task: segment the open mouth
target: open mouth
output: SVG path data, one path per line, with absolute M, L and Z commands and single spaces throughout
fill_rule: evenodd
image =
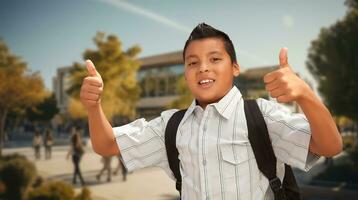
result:
M 202 79 L 204 80 L 200 80 L 198 83 L 200 86 L 207 87 L 212 85 L 215 81 L 216 80 L 210 79 Z

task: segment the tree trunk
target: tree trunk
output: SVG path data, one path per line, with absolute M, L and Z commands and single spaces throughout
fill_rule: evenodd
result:
M 6 119 L 8 112 L 8 110 L 6 109 L 2 110 L 4 111 L 0 111 L 0 156 L 2 156 L 2 151 L 5 135 L 5 125 Z

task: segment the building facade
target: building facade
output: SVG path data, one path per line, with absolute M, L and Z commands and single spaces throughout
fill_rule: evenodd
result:
M 53 91 L 55 95 L 56 100 L 58 109 L 61 114 L 65 114 L 67 111 L 68 102 L 68 98 L 69 98 L 66 92 L 70 85 L 69 84 L 69 74 L 72 67 L 61 67 L 63 68 L 58 68 L 57 71 L 56 76 L 52 78 L 53 84 Z

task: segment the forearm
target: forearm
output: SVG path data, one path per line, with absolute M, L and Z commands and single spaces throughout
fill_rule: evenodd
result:
M 312 136 L 311 135 L 310 150 L 311 152 L 322 156 L 331 157 L 341 152 L 342 150 L 342 139 L 337 128 L 335 123 L 329 111 L 314 93 L 314 92 L 310 90 L 301 98 L 297 102 L 302 109 L 307 118 L 309 122 Z
M 119 153 L 119 150 L 114 137 L 113 130 L 111 125 L 104 114 L 100 104 L 98 104 L 98 105 L 88 109 L 88 117 L 90 137 L 94 151 L 99 154 L 105 156 L 114 155 Z

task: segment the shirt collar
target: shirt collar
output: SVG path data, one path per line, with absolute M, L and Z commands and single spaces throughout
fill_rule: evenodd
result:
M 229 119 L 231 115 L 234 110 L 235 106 L 242 97 L 242 95 L 241 93 L 236 86 L 233 86 L 232 88 L 219 102 L 212 104 L 216 109 L 220 115 L 222 115 L 225 119 Z
M 234 110 L 235 106 L 242 97 L 242 95 L 241 93 L 236 86 L 233 86 L 231 89 L 219 102 L 211 104 L 209 105 L 213 105 L 216 109 L 220 115 L 222 115 L 225 119 L 229 119 L 231 115 Z M 192 114 L 195 109 L 196 106 L 198 106 L 195 99 L 194 99 L 191 104 L 188 108 L 182 120 L 183 123 L 191 114 Z
M 182 123 L 192 114 L 196 106 L 197 106 L 196 101 L 195 99 L 194 99 L 191 104 L 188 108 L 185 114 L 184 115 L 184 116 L 181 122 Z

